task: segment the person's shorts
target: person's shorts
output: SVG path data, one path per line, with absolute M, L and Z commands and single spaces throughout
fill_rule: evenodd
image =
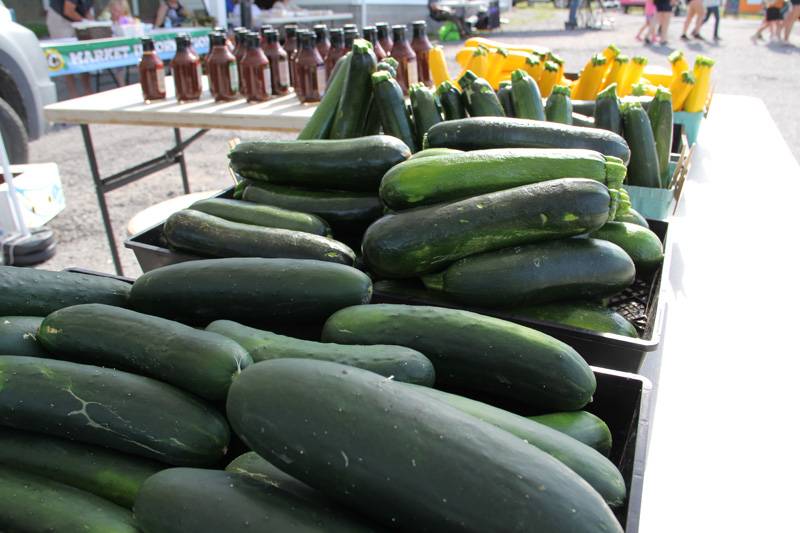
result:
M 768 7 L 766 11 L 766 21 L 779 21 L 783 19 L 780 9 L 775 7 Z
M 655 4 L 657 13 L 658 12 L 671 12 L 672 10 L 672 5 L 670 1 L 668 0 L 665 1 L 663 0 L 659 1 L 656 1 Z
M 56 39 L 63 38 L 75 37 L 76 33 L 70 22 L 50 8 L 48 7 L 46 17 L 46 24 L 50 38 Z
M 791 4 L 794 6 L 800 6 L 800 0 L 791 0 Z

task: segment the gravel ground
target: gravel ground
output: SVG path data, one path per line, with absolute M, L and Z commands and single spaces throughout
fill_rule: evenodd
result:
M 724 40 L 718 45 L 695 41 L 684 43 L 678 39 L 682 19 L 672 20 L 671 44 L 686 50 L 692 58 L 697 52 L 709 55 L 718 60 L 715 72 L 716 92 L 751 95 L 763 98 L 796 157 L 800 159 L 800 93 L 797 89 L 800 48 L 775 43 L 754 45 L 749 40 L 759 21 L 724 18 L 720 32 Z M 68 207 L 49 224 L 58 237 L 58 253 L 41 267 L 53 270 L 77 266 L 104 272 L 114 272 L 110 257 L 79 128 L 62 126 L 31 144 L 31 162 L 54 162 L 58 163 Z M 666 65 L 666 57 L 673 47 L 645 47 L 633 38 L 643 19 L 642 13 L 615 14 L 614 30 L 563 32 L 566 12 L 553 10 L 549 5 L 538 4 L 533 7 L 517 9 L 509 15 L 510 23 L 489 37 L 510 42 L 535 43 L 550 47 L 566 59 L 568 71 L 578 71 L 591 54 L 614 42 L 628 55 L 644 54 L 654 63 Z M 128 127 L 99 125 L 91 127 L 101 173 L 107 176 L 138 161 L 158 156 L 172 141 L 172 131 L 165 128 Z M 179 169 L 175 167 L 107 194 L 109 207 L 126 274 L 135 277 L 141 272 L 133 254 L 122 246 L 128 220 L 142 209 L 182 193 Z M 227 141 L 233 137 L 248 138 L 260 137 L 266 134 L 217 130 L 210 131 L 186 151 L 191 186 L 194 191 L 218 189 L 232 184 L 226 172 Z M 461 43 L 447 43 L 446 55 L 452 58 Z M 268 133 L 269 138 L 292 138 L 286 134 Z M 704 28 L 704 33 L 710 36 L 710 28 Z M 453 64 L 450 72 L 458 72 Z M 741 134 L 747 134 L 744 124 Z

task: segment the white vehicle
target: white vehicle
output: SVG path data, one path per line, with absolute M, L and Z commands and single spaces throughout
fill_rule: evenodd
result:
M 28 158 L 28 140 L 36 139 L 47 131 L 47 123 L 43 114 L 44 106 L 56 101 L 57 97 L 54 83 L 50 79 L 44 55 L 41 50 L 38 39 L 32 31 L 12 21 L 10 12 L 0 0 L 0 130 L 4 139 L 9 158 L 13 164 L 26 163 Z

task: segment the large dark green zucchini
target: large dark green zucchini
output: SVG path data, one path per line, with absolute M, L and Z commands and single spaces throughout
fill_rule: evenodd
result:
M 407 277 L 434 272 L 461 258 L 483 252 L 521 244 L 582 234 L 598 228 L 608 220 L 611 197 L 606 186 L 596 181 L 576 178 L 567 178 L 537 183 L 472 197 L 456 202 L 425 207 L 383 217 L 370 226 L 364 236 L 362 247 L 364 260 L 373 273 L 386 277 Z
M 211 198 L 198 201 L 191 205 L 189 209 L 199 211 L 231 221 L 247 224 L 298 231 L 324 236 L 330 236 L 330 227 L 325 221 L 314 215 L 267 205 L 262 205 L 244 201 L 224 198 Z
M 0 465 L 0 531 L 7 533 L 35 533 L 46 532 L 69 533 L 139 533 L 137 525 L 130 511 L 88 492 L 30 473 Z
M 170 215 L 163 227 L 163 234 L 170 247 L 208 257 L 252 257 L 310 259 L 352 265 L 355 260 L 355 253 L 346 245 L 333 239 L 309 233 L 299 231 L 259 226 L 229 221 L 219 217 L 190 209 L 185 209 Z
M 409 89 L 409 94 L 416 134 L 417 147 L 423 146 L 423 139 L 425 134 L 430 127 L 442 121 L 442 117 L 437 104 L 433 91 L 423 84 L 419 83 L 411 86 Z
M 594 150 L 606 155 L 621 158 L 626 164 L 630 157 L 630 150 L 625 140 L 618 135 L 605 130 L 539 121 L 532 121 L 527 119 L 479 117 L 442 122 L 431 128 L 428 134 L 428 147 L 441 147 L 470 150 L 497 148 L 580 148 Z
M 611 242 L 622 248 L 631 258 L 636 266 L 637 271 L 643 274 L 650 273 L 661 265 L 663 261 L 663 246 L 657 235 L 650 230 L 633 223 L 613 221 L 608 223 L 591 234 L 591 237 Z
M 420 160 L 413 158 L 390 169 L 383 178 L 380 189 L 380 196 L 384 203 L 392 209 L 398 210 L 461 199 L 538 182 L 567 177 L 594 179 L 614 189 L 621 187 L 626 171 L 624 165 L 609 159 L 598 152 L 580 149 L 516 149 L 477 150 L 468 152 L 456 152 L 445 157 Z
M 375 101 L 378 107 L 384 133 L 398 139 L 406 145 L 412 152 L 416 152 L 419 148 L 416 144 L 414 133 L 413 124 L 407 113 L 402 88 L 390 73 L 379 71 L 372 74 L 373 93 Z
M 32 356 L 47 356 L 47 351 L 38 343 L 36 336 L 43 317 L 23 316 L 4 316 L 0 318 L 0 354 Z
M 594 111 L 595 127 L 603 129 L 622 135 L 623 131 L 622 118 L 619 103 L 616 92 L 617 84 L 613 83 L 597 95 L 596 106 Z
M 463 152 L 459 150 L 450 149 L 446 148 L 438 148 L 434 149 L 428 149 L 422 150 L 412 155 L 408 160 L 415 160 L 430 157 L 445 155 L 451 155 L 458 154 Z
M 569 411 L 565 412 L 551 413 L 529 417 L 531 419 L 568 435 L 595 449 L 607 457 L 612 447 L 612 435 L 606 423 L 598 417 L 586 411 Z
M 10 315 L 19 316 L 44 316 L 60 308 L 83 303 L 104 303 L 109 305 L 126 306 L 130 287 L 129 283 L 111 278 L 86 274 L 40 270 L 9 266 L 0 266 L 0 316 Z
M 377 61 L 371 47 L 367 41 L 357 39 L 350 52 L 351 58 L 348 64 L 344 84 L 330 134 L 330 139 L 346 139 L 361 136 L 369 109 L 369 103 L 372 95 L 371 76 L 376 67 Z
M 131 306 L 140 312 L 205 325 L 216 319 L 229 319 L 251 324 L 263 324 L 277 322 L 312 322 L 324 319 L 337 310 L 345 307 L 370 302 L 372 287 L 369 277 L 355 268 L 328 262 L 288 259 L 230 258 L 224 259 L 191 261 L 167 266 L 146 273 L 137 279 L 131 291 Z
M 572 301 L 568 302 L 553 302 L 546 304 L 537 304 L 514 308 L 509 310 L 515 317 L 530 318 L 537 320 L 557 323 L 589 330 L 606 333 L 610 333 L 637 338 L 638 334 L 636 328 L 620 314 L 611 309 L 595 303 L 583 301 Z
M 237 474 L 247 475 L 260 480 L 281 490 L 302 498 L 312 500 L 321 500 L 325 498 L 318 492 L 304 483 L 280 470 L 257 454 L 251 451 L 237 457 L 226 466 L 225 471 Z
M 313 214 L 332 224 L 339 223 L 353 223 L 370 222 L 380 217 L 382 213 L 382 206 L 377 194 L 369 193 L 334 191 L 321 191 L 260 183 L 248 186 L 243 192 L 243 199 L 249 202 L 274 206 L 286 209 Z
M 124 507 L 131 508 L 140 486 L 149 477 L 166 467 L 161 463 L 104 448 L 53 437 L 5 428 L 0 428 L 0 463 L 26 472 L 30 472 L 86 491 Z
M 352 533 L 374 531 L 372 527 L 360 518 L 332 505 L 301 498 L 253 477 L 224 471 L 187 468 L 173 468 L 158 473 L 145 482 L 136 500 L 134 510 L 141 533 L 234 533 L 265 532 L 288 533 Z
M 409 147 L 396 138 L 386 135 L 375 135 L 353 139 L 331 140 L 295 140 L 291 141 L 273 140 L 247 141 L 239 143 L 229 154 L 231 168 L 246 178 L 273 183 L 308 187 L 316 189 L 329 189 L 363 191 L 375 191 L 383 174 L 392 166 L 410 157 Z
M 631 185 L 654 188 L 661 188 L 661 177 L 655 140 L 649 118 L 644 108 L 639 103 L 628 103 L 623 105 L 621 109 L 625 138 L 631 148 L 631 157 L 628 166 L 627 183 Z
M 0 355 L 0 425 L 47 434 L 102 446 L 175 465 L 211 465 L 222 457 L 228 444 L 229 432 L 226 420 L 206 403 L 174 387 L 149 378 L 115 370 L 57 360 Z
M 610 507 L 618 507 L 624 503 L 626 496 L 625 482 L 617 468 L 607 458 L 591 447 L 563 433 L 532 420 L 482 402 L 430 388 L 413 385 L 408 385 L 418 391 L 499 428 L 509 432 L 557 459 L 576 473 L 594 488 L 605 500 Z
M 565 465 L 522 439 L 440 402 L 433 402 L 427 395 L 373 373 L 332 363 L 295 359 L 262 362 L 249 368 L 232 388 L 227 405 L 228 417 L 239 435 L 254 451 L 286 472 L 323 492 L 326 496 L 384 523 L 388 527 L 421 532 L 529 532 L 533 524 L 537 532 L 573 533 L 595 531 L 622 532 L 619 525 L 601 496 Z
M 512 117 L 516 116 L 514 108 L 512 93 L 511 81 L 503 81 L 501 84 L 497 92 L 497 96 L 503 109 L 505 116 Z
M 545 114 L 540 91 L 537 83 L 523 69 L 519 69 L 512 72 L 511 78 L 512 82 L 512 98 L 516 116 L 520 118 L 545 121 Z
M 258 362 L 265 360 L 283 358 L 304 358 L 331 361 L 372 371 L 399 381 L 432 386 L 435 378 L 434 369 L 430 361 L 422 354 L 415 350 L 403 346 L 381 345 L 364 346 L 342 345 L 331 343 L 322 343 L 289 337 L 249 327 L 227 320 L 219 320 L 210 324 L 206 329 L 227 337 L 238 343 Z
M 545 113 L 547 121 L 569 125 L 572 125 L 572 106 L 570 98 L 570 89 L 564 86 L 556 85 L 547 99 L 545 107 Z
M 612 243 L 598 239 L 572 238 L 530 244 L 467 257 L 451 265 L 444 273 L 442 289 L 444 293 L 465 304 L 492 307 L 504 307 L 567 300 L 604 297 L 619 292 L 633 283 L 635 276 L 635 265 L 623 249 Z
M 196 329 L 177 322 L 128 310 L 100 304 L 85 304 L 65 308 L 47 316 L 40 327 L 38 337 L 40 342 L 55 358 L 128 371 L 158 379 L 209 400 L 224 400 L 231 382 L 254 361 L 245 349 L 236 342 L 222 335 Z
M 323 341 L 347 344 L 375 344 L 393 342 L 416 349 L 427 355 L 437 370 L 437 386 L 447 389 L 479 392 L 510 399 L 541 411 L 580 409 L 590 400 L 596 385 L 593 373 L 578 353 L 566 344 L 536 330 L 502 320 L 461 310 L 424 306 L 380 304 L 350 307 L 334 313 L 325 324 L 322 335 Z
M 329 135 L 339 103 L 351 55 L 349 52 L 338 60 L 328 80 L 327 87 L 323 96 L 307 123 L 296 139 L 300 140 L 326 139 Z
M 662 188 L 669 188 L 670 181 L 669 164 L 669 160 L 672 147 L 673 129 L 673 121 L 672 96 L 669 90 L 662 87 L 658 87 L 652 102 L 647 111 L 656 144 L 656 150 L 658 158 L 661 184 Z
M 490 116 L 499 117 L 504 117 L 504 111 L 496 93 L 488 81 L 475 75 L 472 71 L 467 70 L 458 81 L 462 89 L 462 97 L 466 109 L 471 117 L 486 117 Z
M 649 225 L 644 217 L 639 213 L 632 208 L 629 207 L 626 212 L 622 214 L 615 217 L 614 221 L 621 222 L 626 222 L 638 225 L 645 228 L 649 229 Z
M 448 80 L 444 80 L 439 86 L 436 91 L 442 107 L 445 120 L 453 120 L 465 118 L 467 117 L 460 91 Z

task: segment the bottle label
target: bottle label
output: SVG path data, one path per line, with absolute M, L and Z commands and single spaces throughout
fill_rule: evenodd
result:
M 289 67 L 287 60 L 279 60 L 279 76 L 278 85 L 283 88 L 288 87 L 290 82 Z
M 165 85 L 165 75 L 163 67 L 156 69 L 156 78 L 158 91 L 163 94 L 166 90 Z
M 232 93 L 237 93 L 239 90 L 239 81 L 238 70 L 236 61 L 230 61 L 228 64 L 229 73 L 230 81 L 230 86 Z
M 418 78 L 417 65 L 415 60 L 408 59 L 406 63 L 407 77 L 408 85 L 409 87 L 414 84 L 418 83 Z
M 327 86 L 326 71 L 324 65 L 317 67 L 317 80 L 318 90 L 320 97 L 325 93 Z
M 262 70 L 263 74 L 263 78 L 264 88 L 263 92 L 267 95 L 271 94 L 271 87 L 272 89 L 271 80 L 271 72 L 269 67 L 265 66 Z

